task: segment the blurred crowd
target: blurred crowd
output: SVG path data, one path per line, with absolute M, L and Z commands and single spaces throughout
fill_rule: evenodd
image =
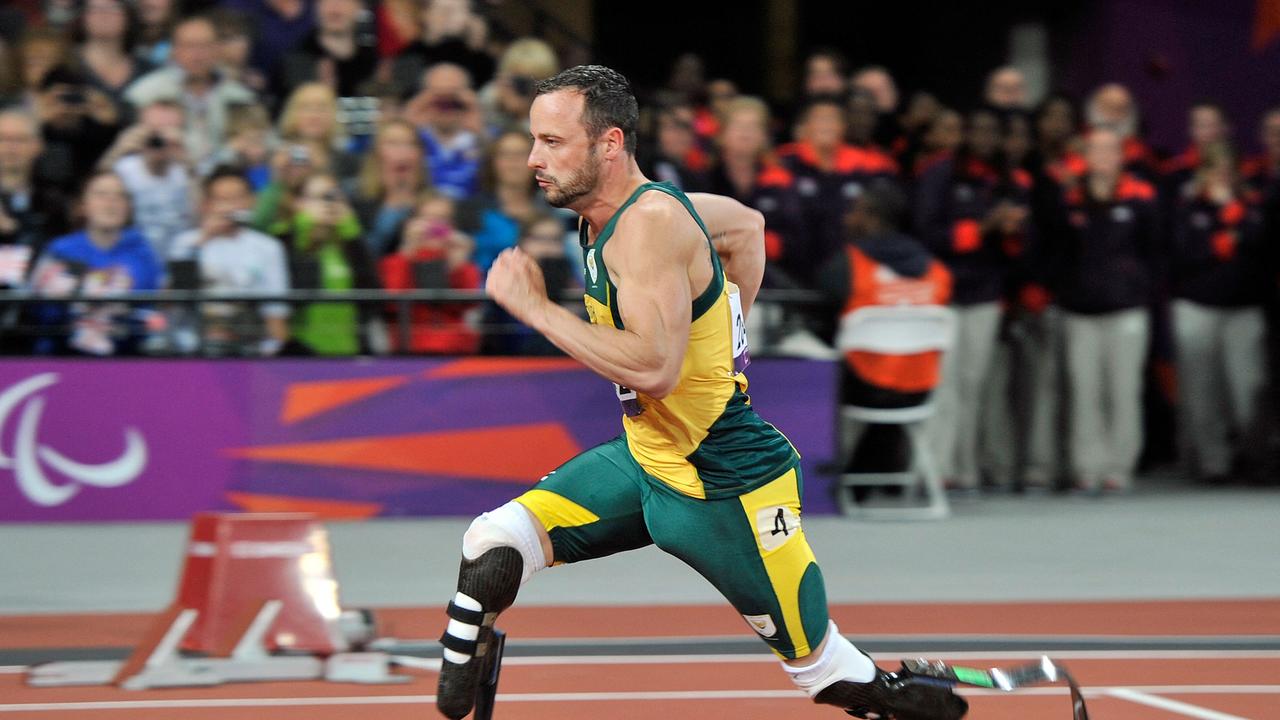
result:
M 538 82 L 562 69 L 558 50 L 537 37 L 517 37 L 503 24 L 503 2 L 458 0 L 18 0 L 0 12 L 0 287 L 74 302 L 0 304 L 0 330 L 7 353 L 87 354 L 346 355 L 371 352 L 540 354 L 555 350 L 486 304 L 280 302 L 285 290 L 475 290 L 499 251 L 519 245 L 540 261 L 552 293 L 564 295 L 581 283 L 573 216 L 547 206 L 528 167 L 527 113 Z M 1066 466 L 1080 488 L 1126 490 L 1161 408 L 1180 407 L 1182 440 L 1200 476 L 1213 481 L 1261 463 L 1248 457 L 1264 414 L 1276 335 L 1280 109 L 1265 114 L 1259 139 L 1237 137 L 1223 109 L 1209 101 L 1188 108 L 1186 146 L 1156 150 L 1144 142 L 1140 108 L 1124 86 L 1105 84 L 1081 99 L 1053 93 L 1033 105 L 1022 73 L 1010 66 L 991 71 L 982 97 L 950 108 L 925 88 L 903 96 L 886 67 L 849 68 L 838 52 L 819 50 L 806 57 L 799 101 L 784 108 L 741 93 L 733 78 L 708 78 L 697 55 L 680 57 L 663 88 L 638 88 L 643 112 L 638 158 L 647 176 L 685 189 L 729 195 L 759 210 L 766 220 L 766 287 L 821 291 L 837 309 L 798 313 L 796 328 L 831 343 L 840 314 L 865 301 L 867 285 L 902 276 L 937 282 L 919 297 L 949 301 L 958 313 L 958 342 L 944 360 L 933 441 L 943 473 L 957 488 L 1055 482 Z M 113 294 L 164 288 L 264 299 L 182 306 L 101 302 Z

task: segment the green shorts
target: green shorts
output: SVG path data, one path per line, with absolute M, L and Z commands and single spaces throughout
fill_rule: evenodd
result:
M 828 621 L 824 581 L 800 525 L 802 478 L 798 464 L 764 485 L 735 497 L 707 500 L 685 496 L 645 472 L 629 452 L 624 435 L 582 453 L 542 479 L 535 487 L 516 499 L 538 518 L 550 536 L 556 564 L 577 562 L 654 544 L 688 564 L 714 585 L 779 656 L 790 659 L 807 656 L 825 637 Z

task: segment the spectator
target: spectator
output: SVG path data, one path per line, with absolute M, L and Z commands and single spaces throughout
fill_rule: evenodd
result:
M 537 82 L 552 76 L 559 70 L 559 63 L 554 50 L 549 44 L 539 38 L 521 38 L 510 45 L 499 60 L 497 72 L 492 82 L 485 86 L 480 93 L 480 101 L 484 110 L 486 127 L 495 134 L 511 131 L 528 132 L 528 118 Z
M 0 280 L 0 286 L 15 286 L 25 276 L 28 262 L 38 256 L 47 240 L 66 231 L 67 203 L 57 184 L 37 181 L 36 161 L 44 149 L 37 122 L 30 114 L 20 110 L 0 110 L 0 245 L 24 247 L 28 250 L 9 256 L 10 261 L 22 255 L 27 259 L 19 265 L 9 265 L 7 273 Z
M 847 106 L 846 119 L 847 130 L 845 138 L 849 145 L 860 148 L 868 148 L 879 152 L 883 151 L 876 146 L 875 132 L 879 118 L 874 99 L 867 91 L 857 90 L 849 94 Z
M 940 162 L 951 158 L 964 142 L 964 120 L 960 113 L 950 108 L 941 108 L 924 136 L 920 153 L 917 157 L 913 169 L 913 177 L 918 180 L 931 168 Z
M 797 134 L 799 141 L 778 149 L 783 165 L 794 175 L 804 221 L 804 231 L 797 236 L 808 242 L 808 247 L 798 248 L 785 267 L 801 285 L 812 288 L 817 269 L 817 259 L 831 256 L 844 246 L 842 210 L 874 178 L 894 178 L 898 169 L 893 161 L 883 154 L 849 146 L 843 142 L 845 134 L 844 104 L 842 99 L 828 96 L 811 99 L 801 118 Z
M 575 291 L 581 292 L 581 285 L 578 281 L 579 275 L 566 251 L 563 223 L 559 218 L 547 214 L 537 216 L 522 228 L 517 246 L 536 261 L 542 270 L 548 294 L 552 298 L 561 299 Z M 483 323 L 486 328 L 495 328 L 484 337 L 483 352 L 496 355 L 547 356 L 563 354 L 548 339 L 518 321 L 494 302 L 486 307 Z
M 125 97 L 136 107 L 144 107 L 162 99 L 179 101 L 185 109 L 185 144 L 189 156 L 197 168 L 203 169 L 209 164 L 225 138 L 227 119 L 231 105 L 253 103 L 256 97 L 249 89 L 218 74 L 219 51 L 216 27 L 208 17 L 195 16 L 178 21 L 173 28 L 172 65 L 151 72 L 132 84 L 125 92 Z
M 39 98 L 46 75 L 55 68 L 67 65 L 71 58 L 70 49 L 63 35 L 48 29 L 38 28 L 27 32 L 15 48 L 14 56 L 20 95 L 17 101 L 34 113 L 39 110 Z
M 435 65 L 448 64 L 462 68 L 469 78 L 468 87 L 473 83 L 482 86 L 490 81 L 494 71 L 494 61 L 483 49 L 487 35 L 487 28 L 483 19 L 472 12 L 469 0 L 424 0 L 421 18 L 421 34 L 418 39 L 406 46 L 395 59 L 392 72 L 393 79 L 405 95 L 411 94 L 417 89 L 425 71 Z
M 536 183 L 533 172 L 526 164 L 533 145 L 527 134 L 513 131 L 503 134 L 490 147 L 483 174 L 483 192 L 459 206 L 459 226 L 475 238 L 475 262 L 482 270 L 487 271 L 501 251 L 516 245 L 521 228 L 538 216 L 552 212 Z
M 380 56 L 384 58 L 394 58 L 418 36 L 420 25 L 420 3 L 415 0 L 385 0 L 377 4 L 375 11 L 378 31 L 378 48 Z
M 722 115 L 721 132 L 718 142 L 718 162 L 713 166 L 708 179 L 710 192 L 731 197 L 761 212 L 765 219 L 765 240 L 767 265 L 765 282 L 778 285 L 773 268 L 780 263 L 791 273 L 800 273 L 802 264 L 812 262 L 814 258 L 797 256 L 808 245 L 800 236 L 804 231 L 800 200 L 795 188 L 795 178 L 772 154 L 769 141 L 770 112 L 768 106 L 758 98 L 741 96 L 728 104 Z
M 219 49 L 219 72 L 227 79 L 239 83 L 265 99 L 268 91 L 268 78 L 264 73 L 252 64 L 254 41 L 254 30 L 247 15 L 240 11 L 223 8 L 211 15 L 217 30 Z
M 422 89 L 405 110 L 405 116 L 418 127 L 427 149 L 427 160 L 437 189 L 456 199 L 463 199 L 475 194 L 481 154 L 483 150 L 479 127 L 481 123 L 477 98 L 466 70 L 455 64 L 437 64 L 425 70 L 422 80 Z
M 1071 99 L 1062 95 L 1051 95 L 1037 109 L 1034 120 L 1036 144 L 1028 164 L 1036 178 L 1054 182 L 1059 186 L 1051 191 L 1055 203 L 1061 188 L 1074 186 L 1086 170 L 1084 158 L 1079 152 L 1077 133 L 1079 122 L 1075 106 Z
M 900 122 L 903 134 L 893 148 L 889 149 L 901 168 L 914 169 L 917 160 L 923 152 L 927 136 L 934 122 L 941 112 L 945 109 L 937 98 L 932 93 L 925 91 L 917 91 L 911 95 L 906 110 L 902 115 Z M 857 123 L 851 116 L 850 125 Z
M 425 163 L 425 149 L 416 129 L 405 120 L 386 122 L 378 130 L 372 151 L 366 155 L 361 172 L 357 180 L 353 204 L 362 227 L 369 228 L 363 239 L 372 258 L 380 258 L 394 251 L 400 238 L 402 227 L 413 211 L 419 197 L 430 185 Z
M 284 59 L 280 69 L 278 88 L 283 90 L 309 82 L 319 82 L 330 87 L 340 97 L 355 97 L 361 84 L 372 77 L 379 63 L 375 34 L 371 25 L 373 16 L 364 6 L 363 0 L 316 0 L 316 26 Z
M 115 106 L 105 94 L 87 86 L 84 76 L 62 65 L 44 74 L 36 106 L 46 152 L 41 161 L 43 180 L 69 187 L 90 173 L 103 153 L 112 143 L 121 127 L 121 117 Z
M 138 0 L 137 7 L 140 26 L 138 40 L 133 51 L 141 60 L 155 67 L 162 66 L 170 60 L 172 48 L 172 33 L 176 19 L 175 0 Z
M 169 261 L 195 263 L 200 289 L 212 295 L 222 294 L 280 296 L 289 291 L 288 270 L 284 250 L 277 239 L 246 227 L 254 200 L 251 186 L 245 176 L 235 169 L 221 168 L 214 171 L 203 183 L 203 197 L 199 227 L 177 236 L 170 250 Z M 206 302 L 197 307 L 201 314 L 199 346 L 204 354 L 227 355 L 274 355 L 289 339 L 289 306 L 281 302 L 263 302 L 255 308 L 239 303 Z M 190 352 L 196 349 L 194 343 L 178 344 L 179 351 Z
M 295 288 L 339 291 L 379 287 L 374 267 L 360 238 L 362 230 L 335 177 L 325 173 L 315 173 L 305 179 L 295 215 L 279 230 L 290 260 L 291 275 Z M 326 302 L 303 305 L 295 313 L 292 334 L 311 352 L 321 355 L 353 355 L 365 350 L 362 325 L 369 313 L 354 303 Z
M 120 112 L 124 112 L 127 107 L 122 93 L 129 84 L 154 69 L 150 63 L 132 55 L 139 30 L 135 7 L 124 0 L 87 0 L 76 25 L 75 38 L 77 45 L 75 56 L 87 80 L 87 84 L 109 96 Z
M 115 172 L 129 190 L 136 224 L 147 238 L 158 258 L 168 257 L 170 244 L 176 236 L 195 224 L 195 196 L 197 188 L 195 177 L 186 155 L 182 137 L 183 107 L 174 101 L 161 100 L 142 108 L 138 123 L 120 135 L 120 139 L 104 158 L 102 166 Z
M 1190 143 L 1184 151 L 1162 163 L 1163 186 L 1171 200 L 1201 190 L 1201 182 L 1191 183 L 1198 174 L 1201 166 L 1201 155 L 1206 147 L 1228 142 L 1230 133 L 1230 127 L 1224 112 L 1220 106 L 1210 102 L 1199 102 L 1192 106 L 1188 113 L 1188 135 Z
M 1017 110 L 1028 110 L 1030 106 L 1025 77 L 1021 70 L 1013 66 L 1006 65 L 996 69 L 988 76 L 985 87 L 985 102 L 990 106 L 1002 111 Z
M 446 196 L 430 192 L 416 207 L 413 215 L 404 225 L 398 251 L 380 260 L 379 269 L 384 285 L 389 290 L 432 289 L 478 290 L 481 286 L 481 270 L 471 260 L 473 241 L 454 227 L 454 202 Z M 479 346 L 479 333 L 467 322 L 466 315 L 471 308 L 465 304 L 416 303 L 412 309 L 410 338 L 407 348 L 402 346 L 398 333 L 392 333 L 394 349 L 417 353 L 442 354 L 474 354 Z
M 848 83 L 846 79 L 847 63 L 843 55 L 834 49 L 820 49 L 811 53 L 805 61 L 804 94 L 808 98 L 822 96 L 844 96 L 848 90 Z
M 1280 179 L 1280 108 L 1273 108 L 1264 114 L 1259 130 L 1259 140 L 1263 149 L 1262 153 L 1247 160 L 1242 164 L 1241 173 L 1244 181 L 1251 190 L 1270 195 L 1275 188 L 1277 179 Z
M 999 115 L 987 107 L 971 112 L 966 142 L 953 158 L 934 164 L 919 181 L 915 211 L 916 232 L 931 252 L 948 266 L 954 281 L 952 301 L 958 315 L 956 344 L 946 357 L 937 411 L 929 427 L 942 476 L 963 492 L 976 490 L 980 481 L 978 421 L 1001 320 L 1001 306 L 1009 264 L 1009 247 L 1023 244 L 1028 230 L 1030 177 L 1008 172 L 1001 155 L 1002 134 Z
M 102 297 L 114 294 L 157 289 L 162 275 L 160 263 L 142 233 L 129 226 L 130 205 L 128 191 L 118 176 L 110 172 L 100 172 L 91 176 L 85 185 L 81 197 L 85 226 L 83 230 L 57 238 L 49 243 L 32 274 L 32 287 L 38 293 L 52 297 L 66 297 L 75 293 L 88 297 Z M 43 333 L 36 341 L 36 352 L 42 354 L 72 354 L 106 355 L 136 352 L 144 335 L 149 310 L 110 304 L 43 306 L 37 310 L 41 326 L 58 331 Z
M 1264 303 L 1274 290 L 1271 266 L 1259 195 L 1241 187 L 1233 154 L 1224 143 L 1197 145 L 1199 165 L 1176 214 L 1173 249 L 1173 276 L 1175 296 L 1173 316 L 1183 414 L 1199 477 L 1212 483 L 1231 476 L 1234 462 L 1255 437 L 1266 372 Z
M 902 133 L 896 115 L 899 103 L 899 92 L 895 81 L 887 69 L 880 66 L 868 66 L 857 71 L 850 80 L 850 90 L 868 92 L 874 99 L 878 116 L 876 129 L 874 136 L 877 144 L 883 147 L 893 147 L 895 143 Z
M 332 89 L 325 84 L 312 82 L 303 84 L 295 88 L 288 98 L 281 112 L 279 120 L 278 134 L 283 141 L 308 147 L 317 167 L 325 167 L 344 180 L 357 174 L 360 164 L 359 158 L 347 152 L 348 139 L 338 119 L 338 98 Z
M 298 201 L 301 195 L 303 183 L 313 174 L 319 172 L 329 173 L 327 160 L 315 157 L 308 145 L 290 143 L 276 149 L 271 158 L 271 180 L 259 194 L 253 213 L 252 226 L 256 229 L 279 236 L 287 232 L 298 209 Z
M 301 42 L 315 28 L 315 16 L 312 2 L 305 0 L 222 0 L 223 7 L 243 13 L 252 27 L 256 29 L 256 40 L 253 44 L 250 63 L 265 79 L 275 76 L 286 54 Z
M 693 106 L 682 102 L 661 107 L 656 112 L 656 136 L 650 150 L 641 154 L 649 156 L 642 161 L 645 175 L 657 181 L 670 183 L 685 192 L 700 192 L 704 190 L 707 182 L 705 173 L 709 165 L 708 157 L 698 145 L 694 127 L 695 113 Z
M 1129 490 L 1143 439 L 1141 416 L 1142 374 L 1149 343 L 1148 307 L 1152 300 L 1157 249 L 1157 211 L 1153 186 L 1124 171 L 1124 139 L 1117 131 L 1096 127 L 1085 140 L 1087 171 L 1080 183 L 1065 192 L 1065 219 L 1055 225 L 1063 230 L 1053 265 L 1057 273 L 1053 291 L 1064 314 L 1064 335 L 1071 404 L 1070 454 L 1076 489 L 1092 492 L 1100 488 L 1118 491 Z
M 228 140 L 217 156 L 217 164 L 231 166 L 241 170 L 255 193 L 264 189 L 271 182 L 271 167 L 270 160 L 272 124 L 266 111 L 261 105 L 246 105 L 233 108 L 228 119 Z
M 1089 129 L 1102 128 L 1110 129 L 1122 138 L 1125 171 L 1149 181 L 1156 177 L 1155 155 L 1140 137 L 1139 111 L 1131 93 L 1123 85 L 1113 83 L 1100 86 L 1086 103 L 1086 121 Z
M 899 228 L 908 210 L 906 195 L 890 181 L 874 181 L 850 204 L 844 218 L 846 247 L 827 261 L 821 272 L 820 284 L 825 293 L 842 308 L 841 317 L 846 318 L 859 309 L 867 306 L 944 305 L 950 298 L 951 276 L 947 269 L 916 240 L 902 233 Z M 905 356 L 883 356 L 867 353 L 847 353 L 844 389 L 845 401 L 866 407 L 894 408 L 919 405 L 939 382 L 941 353 L 930 352 Z

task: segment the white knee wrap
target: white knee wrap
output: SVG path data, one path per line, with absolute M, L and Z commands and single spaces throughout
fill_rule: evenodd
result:
M 523 559 L 521 585 L 528 581 L 534 573 L 546 567 L 547 561 L 536 525 L 527 510 L 517 502 L 512 501 L 494 510 L 483 514 L 474 520 L 464 535 L 462 551 L 466 559 L 475 560 L 488 550 L 499 547 L 512 547 L 518 550 Z
M 875 678 L 876 670 L 874 663 L 838 632 L 837 625 L 830 621 L 825 645 L 821 654 L 814 663 L 801 667 L 797 667 L 783 663 L 783 667 L 795 684 L 812 698 L 825 688 L 839 681 L 868 682 Z

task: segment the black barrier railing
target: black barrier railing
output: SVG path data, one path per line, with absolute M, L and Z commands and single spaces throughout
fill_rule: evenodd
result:
M 22 319 L 19 309 L 24 306 L 124 305 L 132 308 L 142 306 L 165 315 L 180 307 L 190 307 L 196 310 L 187 318 L 194 323 L 199 338 L 203 339 L 201 328 L 205 317 L 201 307 L 222 304 L 255 305 L 281 303 L 293 306 L 346 303 L 375 307 L 393 317 L 398 348 L 410 349 L 414 325 L 413 308 L 425 305 L 487 305 L 492 302 L 482 290 L 431 289 L 401 290 L 366 289 L 336 290 L 308 290 L 300 289 L 281 294 L 230 293 L 195 290 L 171 290 L 137 291 L 116 294 L 52 296 L 21 291 L 0 291 L 0 333 L 10 334 L 16 331 L 32 336 L 62 335 L 68 331 L 68 326 L 32 324 L 32 318 Z M 807 323 L 808 318 L 829 316 L 834 310 L 828 297 L 816 291 L 793 289 L 762 289 L 757 298 L 757 306 L 774 306 L 783 311 L 763 323 L 768 344 L 789 327 Z M 557 300 L 568 306 L 581 306 L 582 294 L 579 290 L 562 293 Z M 473 328 L 480 332 L 494 332 L 494 324 L 476 324 Z M 503 326 L 509 331 L 517 325 L 509 323 Z M 196 354 L 204 354 L 202 341 Z

